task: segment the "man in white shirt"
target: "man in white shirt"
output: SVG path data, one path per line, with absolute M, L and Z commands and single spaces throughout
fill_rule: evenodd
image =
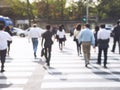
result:
M 0 53 L 1 67 L 1 72 L 4 72 L 4 65 L 6 56 L 7 48 L 7 41 L 11 41 L 12 39 L 12 38 L 9 34 L 9 33 L 4 31 L 4 25 L 0 25 Z
M 31 27 L 29 32 L 28 35 L 29 39 L 33 40 L 32 41 L 33 46 L 34 56 L 36 59 L 36 55 L 38 44 L 38 38 L 40 38 L 42 33 L 42 29 L 39 28 L 39 26 L 38 28 L 36 24 L 33 24 L 33 27 Z
M 100 30 L 99 30 L 97 35 L 98 45 L 98 57 L 97 64 L 101 65 L 101 58 L 102 50 L 104 53 L 104 68 L 107 68 L 106 63 L 107 65 L 107 55 L 109 44 L 110 36 L 110 32 L 105 29 L 105 24 L 103 24 L 100 26 Z

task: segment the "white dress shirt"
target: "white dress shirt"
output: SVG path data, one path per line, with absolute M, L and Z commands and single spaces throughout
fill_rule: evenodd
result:
M 10 36 L 8 32 L 2 31 L 0 31 L 0 50 L 4 50 L 7 49 L 7 43 L 8 39 L 10 41 L 12 41 L 12 37 Z
M 41 29 L 38 27 L 31 27 L 29 32 L 28 33 L 28 37 L 31 38 L 40 38 L 42 33 L 42 29 Z
M 110 31 L 105 29 L 101 29 L 98 31 L 97 38 L 97 39 L 101 39 L 105 40 L 106 39 L 110 39 Z

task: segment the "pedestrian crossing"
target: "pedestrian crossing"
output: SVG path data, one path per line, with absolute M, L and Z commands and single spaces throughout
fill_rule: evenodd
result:
M 54 53 L 53 51 L 54 56 L 52 56 L 51 61 L 51 67 L 50 67 L 47 69 L 45 74 L 43 80 L 41 87 L 41 90 L 109 90 L 119 90 L 120 88 L 120 59 L 119 54 L 112 54 L 110 51 L 108 54 L 108 65 L 107 63 L 108 68 L 107 69 L 103 68 L 103 62 L 101 66 L 96 64 L 97 60 L 96 61 L 97 55 L 98 54 L 93 51 L 95 50 L 92 50 L 91 55 L 91 59 L 90 64 L 87 69 L 85 66 L 85 64 L 84 60 L 83 55 L 79 56 L 78 57 L 76 51 L 72 50 L 72 53 L 66 53 L 72 48 L 68 49 L 69 48 L 65 49 L 64 47 L 63 51 L 56 52 Z
M 26 88 L 32 87 L 31 86 L 30 87 L 31 83 L 31 82 L 34 78 L 34 73 L 37 67 L 39 67 L 40 63 L 40 59 L 39 58 L 35 59 L 34 59 L 32 48 L 32 44 L 30 43 L 28 43 L 28 39 L 26 38 L 15 37 L 17 36 L 11 38 L 13 38 L 13 41 L 11 45 L 10 55 L 6 57 L 5 68 L 5 72 L 3 73 L 0 72 L 0 90 L 30 90 Z M 37 72 L 36 73 L 39 75 Z
M 0 73 L 0 90 L 108 90 L 120 90 L 120 59 L 119 54 L 114 54 L 110 52 L 108 54 L 108 65 L 107 63 L 108 69 L 104 69 L 103 66 L 103 64 L 100 66 L 96 64 L 97 53 L 92 50 L 91 55 L 91 59 L 90 64 L 87 69 L 85 66 L 85 63 L 83 57 L 83 55 L 77 56 L 77 51 L 76 53 L 75 47 L 76 47 L 74 43 L 73 44 L 72 42 L 70 46 L 70 38 L 69 40 L 68 38 L 65 46 L 63 49 L 63 51 L 60 51 L 58 47 L 58 43 L 55 42 L 52 50 L 51 65 L 51 67 L 46 70 L 45 69 L 45 74 L 43 78 L 43 79 L 38 78 L 38 76 L 41 77 L 35 70 L 36 70 L 37 65 L 40 66 L 39 59 L 34 59 L 34 57 L 31 52 L 33 51 L 31 49 L 27 49 L 27 47 L 32 47 L 28 45 L 30 44 L 25 43 L 28 41 L 24 41 L 24 44 L 20 45 L 21 46 L 25 49 L 23 53 L 23 51 L 22 49 L 18 51 L 17 47 L 16 46 L 12 52 L 11 50 L 10 57 L 7 57 L 5 65 L 5 70 L 7 70 L 3 73 Z M 33 75 L 34 72 L 38 74 L 35 75 L 35 79 L 39 80 L 35 82 L 37 82 L 38 83 L 34 83 L 35 80 L 30 80 Z M 33 86 L 29 86 L 34 84 L 38 87 L 33 89 Z M 14 40 L 15 44 L 14 45 L 18 44 L 19 45 L 18 41 L 16 39 L 17 43 Z M 38 72 L 42 73 L 44 72 L 40 72 L 41 67 L 38 70 Z M 42 79 L 42 84 L 39 84 L 38 81 L 40 82 Z M 28 84 L 28 83 L 32 83 L 33 84 Z M 23 40 L 24 39 L 20 40 L 23 41 Z M 13 53 L 16 52 L 18 53 Z
M 12 58 L 8 57 L 6 59 L 5 67 L 5 71 L 4 73 L 0 73 L 0 90 L 24 90 L 25 85 L 27 84 L 33 73 L 33 72 L 38 64 L 39 63 L 34 62 L 34 58 L 32 61 L 30 58 L 20 58 L 22 59 L 18 58 L 16 58 L 10 59 Z

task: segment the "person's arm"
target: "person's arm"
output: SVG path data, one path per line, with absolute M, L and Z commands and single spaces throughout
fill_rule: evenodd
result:
M 93 33 L 92 32 L 92 36 L 91 43 L 94 48 L 95 46 L 95 38 Z
M 80 31 L 78 35 L 78 42 L 81 43 L 82 43 L 82 31 Z
M 8 41 L 12 41 L 12 38 L 8 32 L 6 32 L 7 38 Z
M 41 46 L 43 48 L 44 36 L 44 34 L 42 34 Z

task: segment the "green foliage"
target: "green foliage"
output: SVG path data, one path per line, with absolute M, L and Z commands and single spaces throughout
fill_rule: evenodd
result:
M 38 17 L 42 19 L 60 20 L 82 20 L 83 16 L 87 15 L 86 14 L 86 7 L 87 3 L 86 0 L 80 0 L 76 2 L 75 1 L 69 2 L 69 6 L 66 7 L 67 0 L 38 0 L 38 2 L 34 2 L 29 4 L 29 7 L 27 1 L 30 1 L 28 0 L 5 0 L 11 7 L 10 12 L 9 10 L 10 15 L 12 15 L 16 17 L 14 18 L 23 17 L 28 17 L 28 15 L 33 18 L 37 16 Z M 97 16 L 100 18 L 98 19 L 103 19 L 107 18 L 116 19 L 120 18 L 120 0 L 98 0 L 97 4 L 91 0 L 89 0 L 90 2 L 88 3 L 89 7 L 89 16 Z
M 101 0 L 100 4 L 97 6 L 97 9 L 99 14 L 98 14 L 101 19 L 106 18 L 116 19 L 120 18 L 120 0 Z

